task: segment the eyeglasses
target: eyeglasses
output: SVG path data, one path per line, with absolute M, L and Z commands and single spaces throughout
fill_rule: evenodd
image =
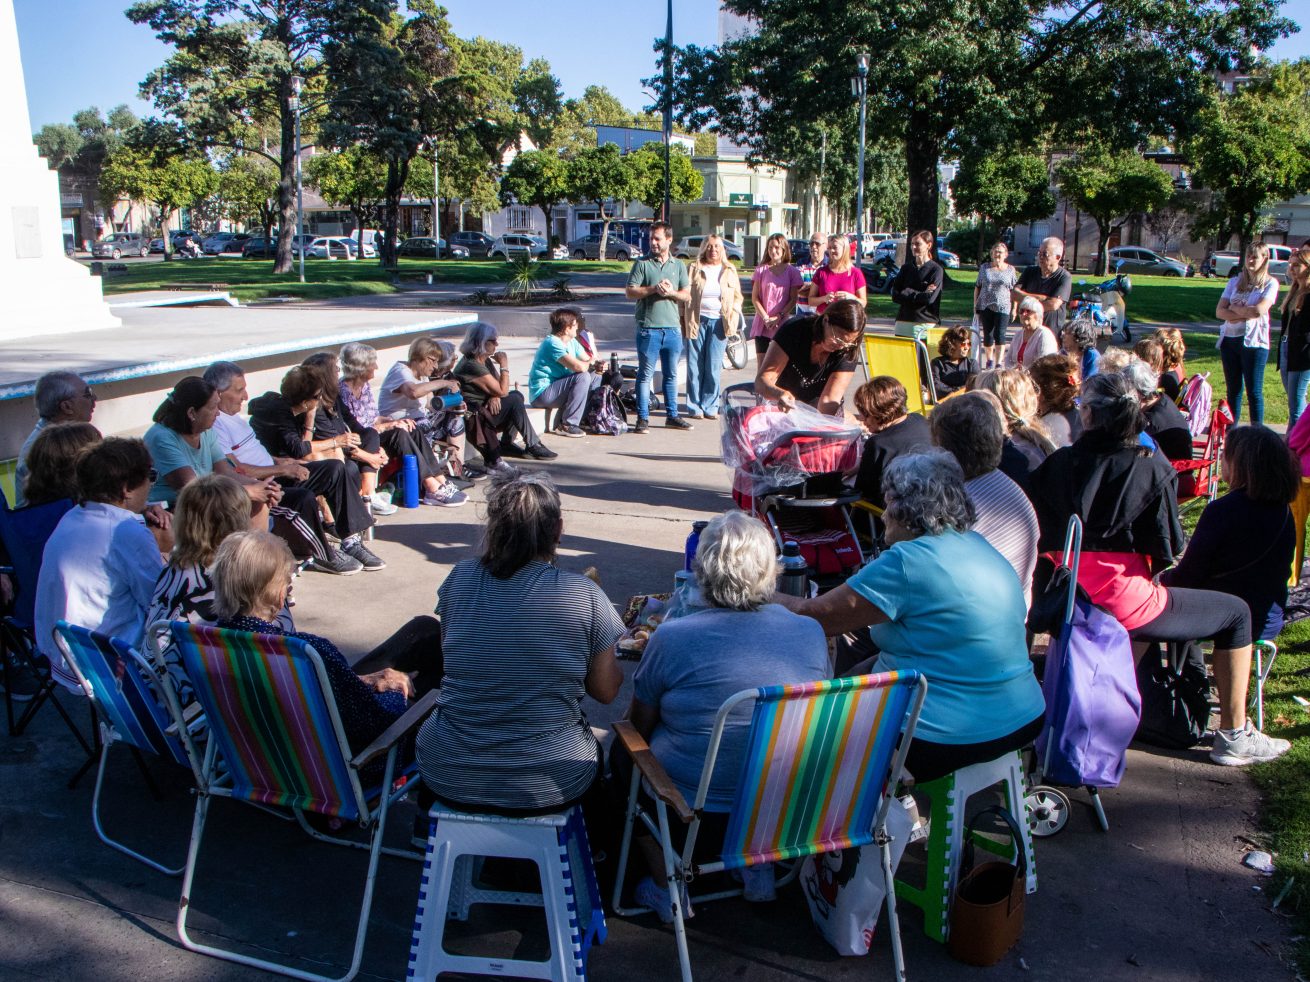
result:
M 841 342 L 841 344 L 836 350 L 837 353 L 847 353 L 855 350 L 859 344 L 859 340 L 847 342 L 842 339 L 831 322 L 825 320 L 825 328 L 826 336 L 832 340 Z

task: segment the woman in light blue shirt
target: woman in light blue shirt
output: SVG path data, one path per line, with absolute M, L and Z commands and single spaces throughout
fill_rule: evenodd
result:
M 584 436 L 580 424 L 585 412 L 590 392 L 601 384 L 601 375 L 591 372 L 591 360 L 576 337 L 585 325 L 581 312 L 574 308 L 560 308 L 550 315 L 551 332 L 540 344 L 529 372 L 529 398 L 531 407 L 557 410 L 553 433 L 574 438 Z
M 787 600 L 794 611 L 816 618 L 830 636 L 866 627 L 880 652 L 873 664 L 859 666 L 858 671 L 920 670 L 928 679 L 928 693 L 905 766 L 918 782 L 929 781 L 963 767 L 996 758 L 1031 743 L 1041 729 L 1045 704 L 1027 652 L 1023 590 L 1011 564 L 972 528 L 976 515 L 956 459 L 942 450 L 898 457 L 884 472 L 885 521 L 889 548 L 838 589 L 812 600 Z

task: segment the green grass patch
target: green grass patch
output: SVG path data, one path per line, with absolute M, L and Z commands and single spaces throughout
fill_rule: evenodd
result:
M 321 299 L 395 292 L 391 277 L 376 260 L 338 261 L 308 259 L 305 264 L 306 283 L 300 283 L 298 263 L 289 274 L 276 274 L 269 260 L 243 260 L 235 257 L 163 262 L 126 263 L 128 271 L 103 278 L 104 292 L 110 294 L 162 289 L 165 285 L 194 284 L 198 290 L 216 284 L 244 302 L 276 297 Z M 401 270 L 435 270 L 435 283 L 464 284 L 498 284 L 508 282 L 512 267 L 509 263 L 483 260 L 434 260 L 403 259 L 398 262 Z M 539 263 L 541 283 L 549 283 L 555 278 L 587 272 L 625 272 L 631 264 L 618 262 L 554 261 Z

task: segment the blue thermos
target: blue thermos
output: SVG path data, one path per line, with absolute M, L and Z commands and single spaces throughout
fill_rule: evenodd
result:
M 402 506 L 406 508 L 415 508 L 419 507 L 420 487 L 416 455 L 406 453 L 403 458 L 402 473 Z
M 687 537 L 685 545 L 685 559 L 684 570 L 691 571 L 698 546 L 701 533 L 708 525 L 707 521 L 700 520 L 693 522 L 692 531 Z

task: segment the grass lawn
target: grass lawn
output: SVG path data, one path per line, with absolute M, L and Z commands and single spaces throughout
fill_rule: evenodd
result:
M 241 302 L 283 296 L 317 299 L 395 292 L 391 279 L 376 260 L 344 261 L 306 260 L 305 267 L 306 283 L 299 283 L 298 266 L 289 274 L 275 274 L 268 260 L 242 260 L 236 257 L 164 262 L 127 263 L 127 272 L 104 278 L 104 291 L 108 294 L 160 289 L 165 284 L 195 284 L 197 289 L 214 285 L 231 291 Z M 435 270 L 437 283 L 466 284 L 502 283 L 508 279 L 511 267 L 507 263 L 482 260 L 434 260 L 401 259 L 399 264 L 402 270 Z M 539 263 L 542 285 L 549 285 L 555 278 L 585 272 L 624 272 L 631 264 L 615 262 L 555 261 Z

